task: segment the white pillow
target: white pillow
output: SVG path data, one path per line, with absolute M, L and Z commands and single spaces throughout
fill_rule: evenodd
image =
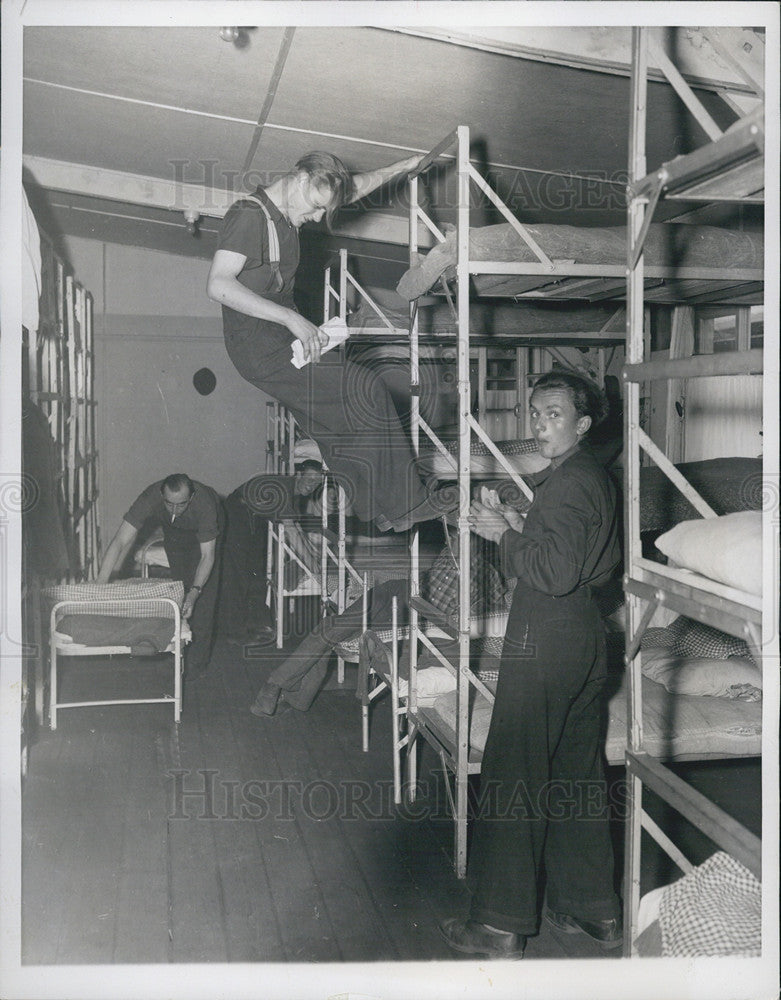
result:
M 433 665 L 417 670 L 417 696 L 420 703 L 430 705 L 441 695 L 456 689 L 456 676 L 444 666 L 438 665 Z M 403 678 L 399 678 L 399 696 L 403 698 L 408 696 L 408 681 Z
M 698 696 L 710 696 L 751 701 L 761 700 L 762 682 L 762 671 L 750 661 L 734 658 L 724 660 L 701 657 L 682 657 L 671 655 L 666 647 L 653 647 L 641 651 L 641 670 L 645 676 L 661 684 L 671 693 Z
M 762 535 L 762 514 L 758 511 L 742 511 L 719 517 L 682 521 L 656 540 L 656 547 L 675 564 L 724 584 L 761 597 Z

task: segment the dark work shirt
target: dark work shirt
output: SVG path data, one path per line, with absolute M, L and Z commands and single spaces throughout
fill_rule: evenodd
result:
M 123 518 L 139 531 L 147 520 L 161 526 L 167 535 L 187 533 L 196 538 L 199 543 L 206 542 L 216 539 L 220 531 L 220 504 L 218 496 L 212 488 L 201 483 L 194 482 L 195 492 L 188 506 L 172 520 L 170 511 L 165 507 L 161 491 L 162 480 L 146 488 L 139 496 Z
M 273 521 L 292 518 L 299 518 L 303 511 L 303 498 L 295 493 L 295 476 L 289 475 L 268 474 L 255 476 L 237 489 L 232 496 L 237 496 L 249 510 L 264 519 Z
M 503 573 L 508 577 L 516 577 L 535 590 L 554 596 L 566 595 L 585 585 L 600 586 L 608 580 L 618 566 L 621 557 L 616 489 L 603 467 L 596 460 L 588 444 L 583 443 L 566 456 L 561 463 L 535 476 L 538 485 L 521 534 L 510 529 L 501 537 L 500 550 Z
M 280 272 L 284 285 L 278 292 L 274 288 L 274 272 L 270 261 L 267 219 L 261 208 L 253 201 L 239 200 L 230 207 L 222 222 L 219 240 L 219 248 L 246 256 L 246 262 L 237 279 L 240 283 L 262 297 L 291 309 L 295 308 L 293 297 L 296 273 L 300 258 L 298 230 L 292 227 L 274 204 L 268 198 L 260 186 L 253 194 L 267 206 L 278 236 L 280 249 Z M 253 332 L 261 321 L 234 310 L 227 306 L 222 306 L 223 327 L 226 337 Z

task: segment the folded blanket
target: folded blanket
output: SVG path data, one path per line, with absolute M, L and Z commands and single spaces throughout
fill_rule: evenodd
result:
M 129 646 L 133 655 L 153 655 L 165 651 L 173 639 L 174 631 L 174 621 L 170 618 L 149 617 L 139 618 L 127 618 L 110 615 L 86 614 L 82 615 L 65 615 L 57 623 L 57 634 L 69 636 L 76 644 L 88 646 Z

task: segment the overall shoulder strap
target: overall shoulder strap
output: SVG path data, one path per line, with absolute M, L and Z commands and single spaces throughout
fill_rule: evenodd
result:
M 250 201 L 259 206 L 266 218 L 267 224 L 269 243 L 269 253 L 271 265 L 278 267 L 280 260 L 280 253 L 279 240 L 277 230 L 266 205 L 260 199 L 253 195 L 244 195 L 239 201 Z
M 265 216 L 267 225 L 269 252 L 269 260 L 274 276 L 275 286 L 274 291 L 280 291 L 284 284 L 280 269 L 280 247 L 278 233 L 267 206 L 260 199 L 253 195 L 244 195 L 237 201 L 250 201 L 259 206 Z

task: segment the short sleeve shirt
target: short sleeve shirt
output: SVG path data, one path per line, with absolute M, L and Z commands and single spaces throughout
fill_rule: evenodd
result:
M 219 516 L 219 498 L 212 488 L 201 483 L 194 481 L 195 492 L 187 508 L 172 521 L 170 513 L 164 505 L 161 489 L 163 481 L 159 481 L 146 488 L 135 501 L 125 515 L 123 519 L 139 531 L 147 521 L 163 527 L 164 531 L 172 526 L 179 532 L 192 533 L 200 544 L 216 539 L 220 531 Z
M 255 202 L 241 198 L 232 205 L 224 217 L 220 233 L 218 248 L 241 254 L 247 258 L 237 280 L 256 294 L 289 308 L 295 308 L 293 296 L 295 283 L 295 275 L 299 265 L 300 255 L 298 231 L 288 223 L 277 207 L 268 198 L 260 186 L 253 194 L 266 205 L 277 232 L 280 251 L 279 271 L 284 285 L 280 291 L 275 291 L 275 273 L 270 259 L 267 217 Z M 253 326 L 257 321 L 223 305 L 223 319 L 225 334 L 231 334 Z

